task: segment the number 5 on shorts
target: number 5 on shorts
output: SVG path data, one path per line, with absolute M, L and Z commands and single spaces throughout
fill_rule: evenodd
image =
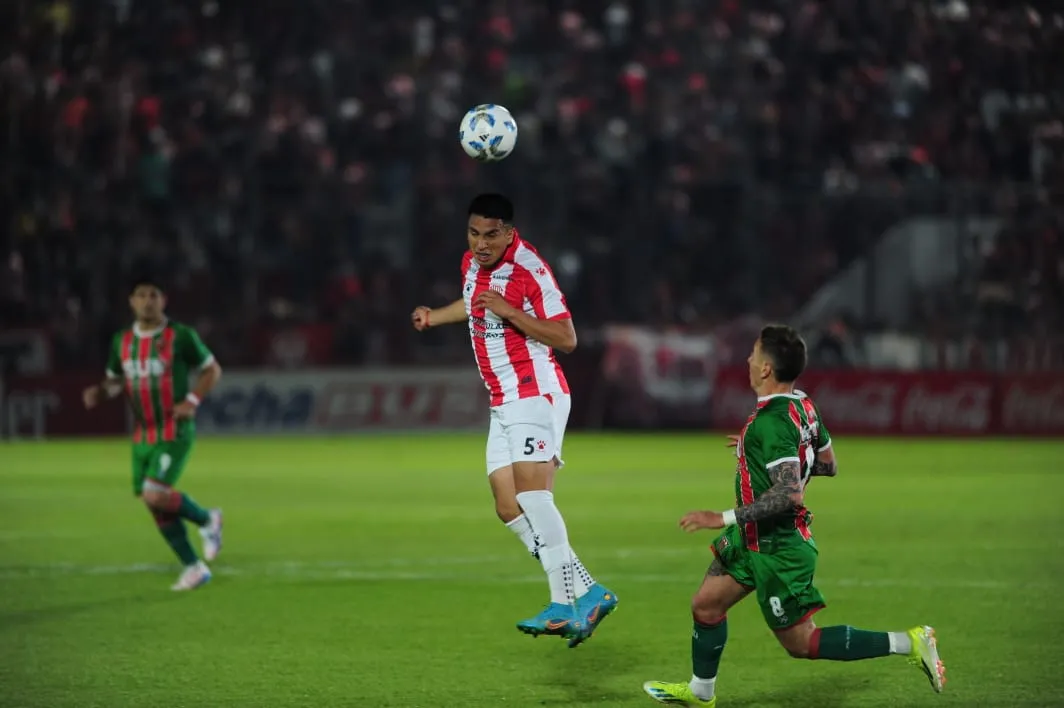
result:
M 534 454 L 535 450 L 535 437 L 529 437 L 525 439 L 524 448 L 523 452 L 526 456 Z

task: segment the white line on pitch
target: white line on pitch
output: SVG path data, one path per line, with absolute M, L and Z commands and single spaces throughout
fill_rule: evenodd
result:
M 467 582 L 508 585 L 521 584 L 536 584 L 545 582 L 542 574 L 494 575 L 480 573 L 373 569 L 365 565 L 333 561 L 317 562 L 284 561 L 268 564 L 250 564 L 237 566 L 215 565 L 212 570 L 220 577 L 270 577 L 290 580 L 345 580 L 411 582 Z M 50 564 L 33 566 L 0 568 L 0 579 L 9 580 L 67 577 L 111 576 L 137 574 L 171 574 L 177 571 L 173 564 L 138 563 L 125 565 Z M 1019 584 L 1001 581 L 976 579 L 960 580 L 929 580 L 921 578 L 880 578 L 874 579 L 852 578 L 818 579 L 818 583 L 825 586 L 877 588 L 925 588 L 1014 591 Z M 609 581 L 618 583 L 689 584 L 698 579 L 694 573 L 628 573 L 609 573 Z M 1051 587 L 1043 583 L 1022 583 L 1025 588 Z M 445 559 L 436 559 L 435 567 L 446 567 Z M 462 559 L 457 565 L 468 565 L 469 559 Z M 420 565 L 419 561 L 411 560 L 410 566 Z

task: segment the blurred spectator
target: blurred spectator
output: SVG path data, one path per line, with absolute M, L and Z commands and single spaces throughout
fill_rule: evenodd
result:
M 338 359 L 366 362 L 415 358 L 404 315 L 417 302 L 443 302 L 455 292 L 465 202 L 485 186 L 514 194 L 522 231 L 556 261 L 565 254 L 567 287 L 581 324 L 644 319 L 696 327 L 751 311 L 785 318 L 900 219 L 927 212 L 951 214 L 960 183 L 992 194 L 1003 184 L 1026 196 L 1022 208 L 1005 209 L 1002 236 L 983 268 L 977 295 L 980 331 L 1006 336 L 1063 317 L 1061 207 L 1064 197 L 1059 69 L 1064 41 L 1064 14 L 1052 3 L 885 2 L 869 0 L 652 1 L 494 2 L 486 14 L 471 0 L 425 1 L 326 0 L 287 3 L 84 0 L 80 3 L 29 1 L 0 9 L 7 55 L 0 57 L 0 101 L 4 107 L 0 162 L 6 169 L 0 211 L 7 228 L 0 279 L 0 315 L 5 326 L 28 323 L 62 332 L 64 357 L 95 362 L 107 331 L 123 319 L 124 275 L 145 261 L 169 270 L 175 315 L 222 332 L 248 331 L 260 324 L 335 322 Z M 456 121 L 468 106 L 488 100 L 508 105 L 522 132 L 516 154 L 499 165 L 480 166 L 463 157 L 454 139 Z M 237 337 L 226 361 L 254 361 L 259 352 Z M 834 325 L 822 353 L 845 357 Z M 433 349 L 452 341 L 443 335 L 416 344 Z

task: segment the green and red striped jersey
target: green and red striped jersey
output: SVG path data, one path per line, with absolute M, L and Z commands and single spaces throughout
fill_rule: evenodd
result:
M 736 450 L 738 460 L 735 486 L 736 506 L 749 505 L 773 485 L 769 470 L 785 462 L 798 462 L 801 467 L 803 488 L 811 476 L 817 453 L 827 449 L 831 444 L 830 432 L 820 419 L 819 411 L 811 399 L 802 392 L 796 391 L 792 394 L 780 394 L 759 398 L 756 407 L 742 431 Z M 807 539 L 811 538 L 809 528 L 813 515 L 803 506 L 786 514 L 742 525 L 742 532 L 747 548 L 757 551 L 762 549 L 767 539 L 797 532 Z
M 108 377 L 124 379 L 126 393 L 134 418 L 133 441 L 140 443 L 153 444 L 170 441 L 194 433 L 194 420 L 175 420 L 173 413 L 175 405 L 183 401 L 190 390 L 190 378 L 193 373 L 211 364 L 215 359 L 193 328 L 171 321 L 167 321 L 152 331 L 143 331 L 136 324 L 115 334 L 112 341 L 106 372 Z

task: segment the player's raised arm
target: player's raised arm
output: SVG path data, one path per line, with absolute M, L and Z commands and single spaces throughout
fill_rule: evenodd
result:
M 431 308 L 424 306 L 416 307 L 410 317 L 415 330 L 419 331 L 445 324 L 453 324 L 467 321 L 467 315 L 464 300 L 459 299 L 441 308 Z
M 515 267 L 512 277 L 519 285 L 525 301 L 532 308 L 532 314 L 510 304 L 501 294 L 488 290 L 479 295 L 476 302 L 505 320 L 528 337 L 559 351 L 570 353 L 577 347 L 577 336 L 567 304 L 548 264 L 531 248 L 527 245 L 515 254 Z
M 557 350 L 567 353 L 574 351 L 577 345 L 576 333 L 571 319 L 567 315 L 565 319 L 542 319 L 530 315 L 510 305 L 503 296 L 494 291 L 488 290 L 478 296 L 475 302 L 477 306 L 490 310 L 500 318 L 507 321 L 526 336 Z

